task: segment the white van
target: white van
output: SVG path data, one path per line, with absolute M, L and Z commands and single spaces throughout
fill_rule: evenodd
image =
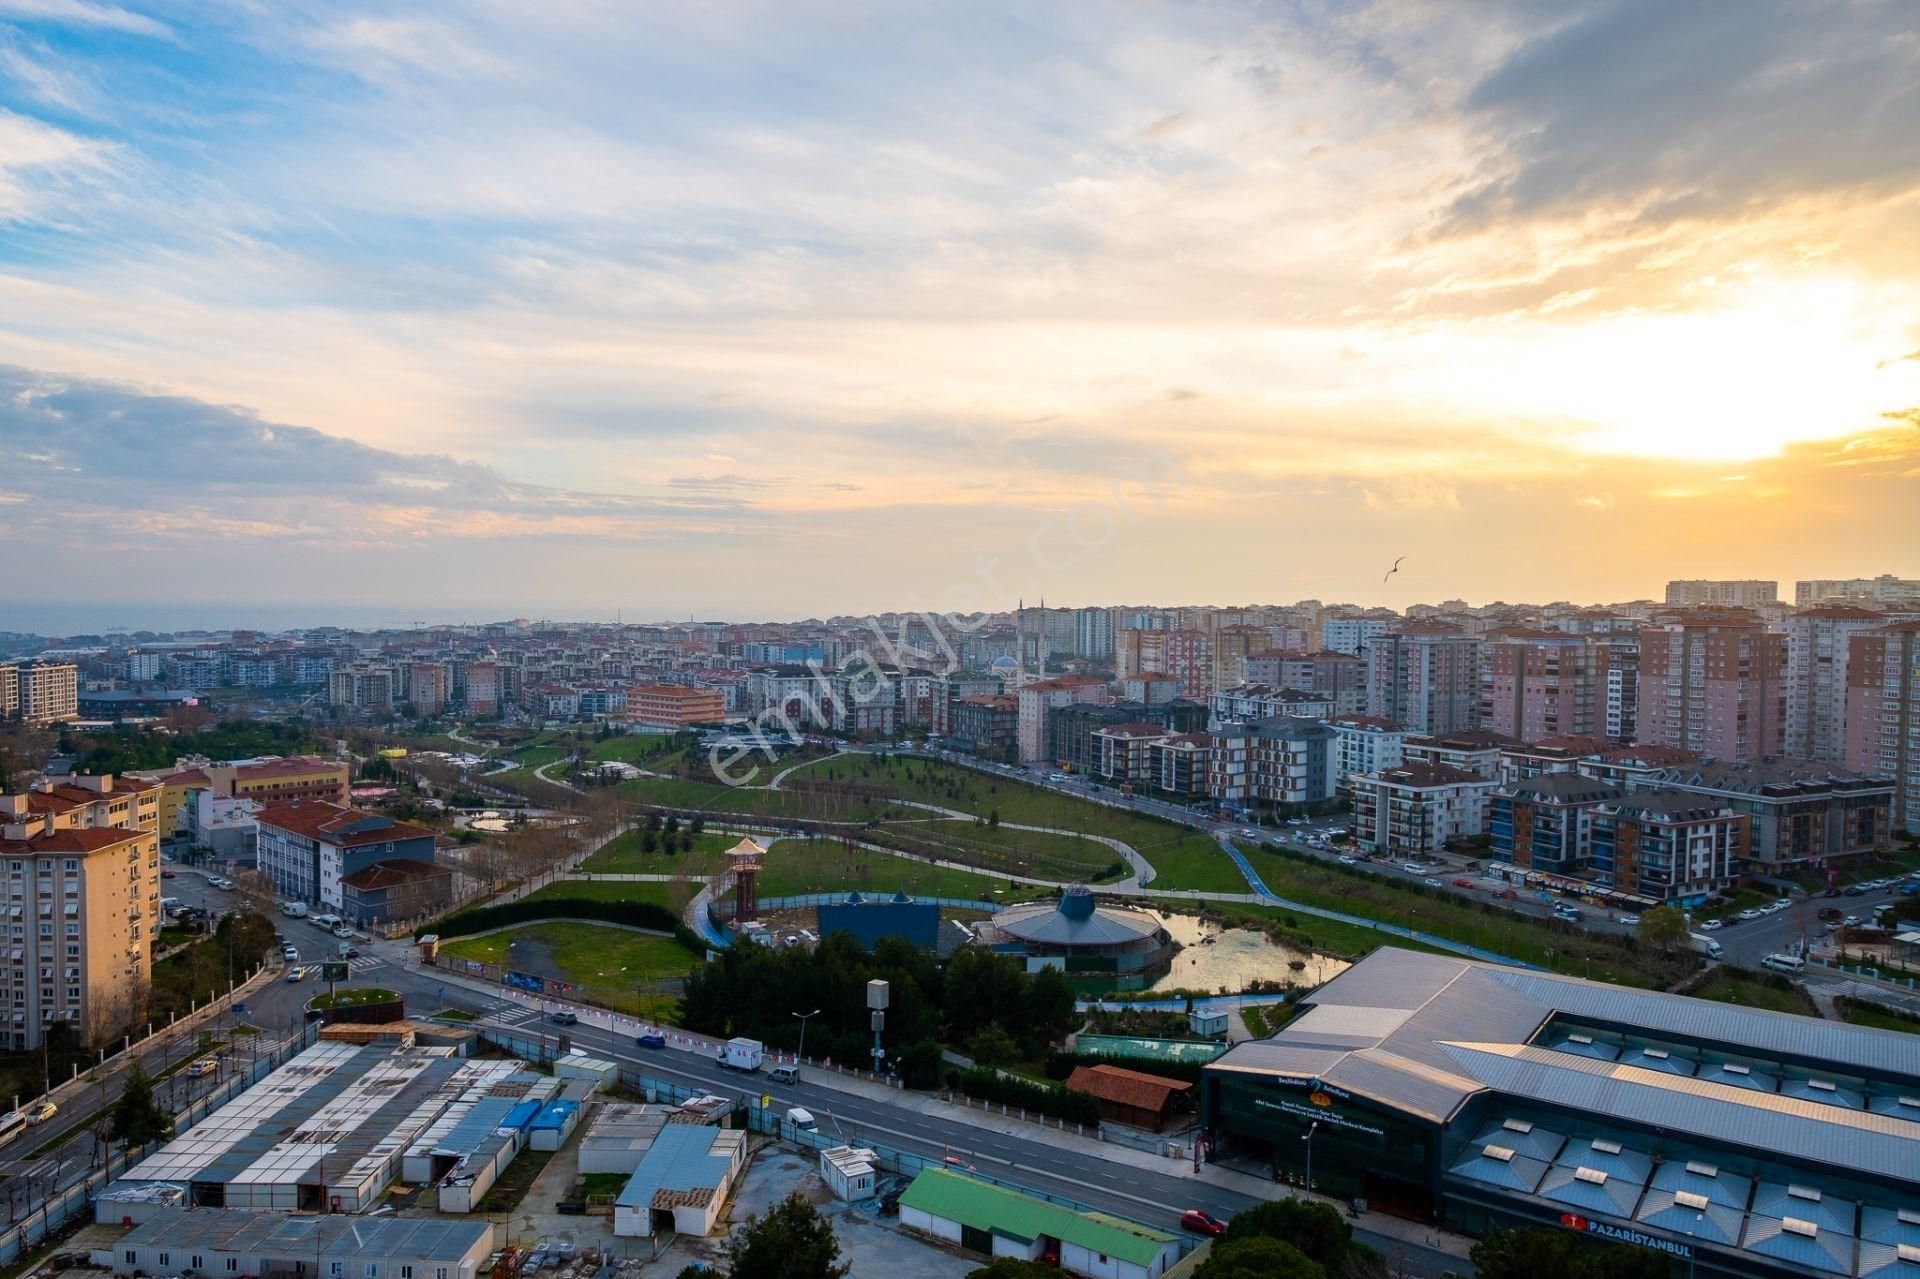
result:
M 1796 974 L 1803 972 L 1805 968 L 1805 960 L 1801 957 L 1776 953 L 1767 955 L 1761 962 L 1763 967 L 1771 968 L 1782 972 Z
M 341 917 L 336 915 L 323 913 L 310 916 L 308 921 L 313 925 L 326 931 L 330 931 L 342 923 Z
M 815 1131 L 818 1125 L 810 1112 L 801 1107 L 794 1107 L 787 1110 L 786 1121 L 795 1128 L 808 1131 Z

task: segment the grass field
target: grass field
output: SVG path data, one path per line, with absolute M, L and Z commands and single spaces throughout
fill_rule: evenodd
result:
M 1040 895 L 1041 890 L 962 870 L 931 866 L 908 859 L 861 848 L 850 848 L 830 840 L 781 840 L 772 845 L 758 885 L 762 898 L 841 890 L 890 893 L 904 888 L 909 894 L 969 898 L 997 902 L 1022 901 Z
M 1789 986 L 1783 989 L 1770 983 L 1738 975 L 1720 967 L 1705 984 L 1693 992 L 1693 997 L 1751 1008 L 1815 1016 L 1816 1010 L 1811 1000 L 1801 988 Z
M 589 752 L 590 759 L 604 762 L 615 761 L 638 765 L 652 761 L 665 765 L 685 757 L 685 738 L 670 734 L 625 734 L 595 742 Z
M 723 868 L 725 850 L 739 842 L 740 836 L 704 832 L 696 836 L 691 852 L 668 854 L 657 852 L 646 854 L 640 853 L 640 831 L 627 831 L 583 862 L 582 869 L 594 873 L 625 874 L 652 873 L 709 875 Z
M 575 983 L 597 1003 L 620 1010 L 651 1016 L 666 1016 L 677 1000 L 658 991 L 659 984 L 683 978 L 702 961 L 670 937 L 588 922 L 546 922 L 448 942 L 441 949 L 452 957 L 505 966 L 524 964 L 531 970 Z
M 1426 892 L 1386 875 L 1371 876 L 1330 863 L 1298 860 L 1265 849 L 1248 852 L 1248 858 L 1272 892 L 1289 900 L 1416 929 L 1569 974 L 1630 985 L 1663 987 L 1684 972 L 1685 959 L 1670 959 L 1636 947 L 1623 948 L 1598 935 L 1501 911 L 1484 911 L 1456 894 Z M 1337 922 L 1300 917 L 1300 929 L 1317 939 L 1340 928 Z M 1366 949 L 1381 942 L 1377 935 L 1356 927 L 1349 932 L 1368 939 Z
M 572 898 L 600 901 L 635 901 L 661 905 L 678 912 L 698 890 L 698 884 L 692 881 L 674 882 L 645 882 L 569 879 L 543 887 L 528 896 L 528 900 L 548 900 Z

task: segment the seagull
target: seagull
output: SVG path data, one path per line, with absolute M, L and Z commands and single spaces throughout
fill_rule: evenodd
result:
M 1400 571 L 1400 567 L 1406 557 L 1402 556 L 1395 560 L 1393 565 L 1387 574 L 1383 575 L 1383 583 L 1393 575 Z

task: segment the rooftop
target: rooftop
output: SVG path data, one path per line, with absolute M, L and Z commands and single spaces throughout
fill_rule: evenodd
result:
M 995 930 L 1026 943 L 1075 946 L 1113 945 L 1150 940 L 1161 930 L 1160 920 L 1149 912 L 1132 907 L 1098 906 L 1084 885 L 1074 885 L 1057 900 L 1043 900 L 1011 906 L 992 917 Z
M 1433 1122 L 1448 1122 L 1468 1100 L 1484 1093 L 1502 1094 L 1634 1126 L 1905 1181 L 1920 1181 L 1920 1110 L 1899 1100 L 1920 1091 L 1920 1042 L 1903 1034 L 1383 946 L 1313 993 L 1295 1018 L 1272 1038 L 1238 1045 L 1206 1070 L 1315 1079 Z M 1811 1077 L 1838 1074 L 1871 1082 L 1875 1095 L 1862 1110 L 1583 1054 L 1535 1042 L 1550 1021 L 1611 1026 L 1633 1034 L 1692 1046 L 1701 1054 L 1771 1060 Z
M 290 1215 L 286 1213 L 232 1209 L 162 1207 L 127 1233 L 115 1246 L 124 1249 L 166 1247 L 188 1253 L 196 1251 L 228 1252 L 268 1258 L 366 1258 L 382 1262 L 394 1258 L 458 1262 L 493 1235 L 490 1222 L 434 1218 L 370 1217 L 350 1215 Z
M 899 1199 L 900 1205 L 1027 1244 L 1044 1236 L 1085 1247 L 1092 1252 L 1148 1267 L 1176 1237 L 1172 1234 L 1103 1215 L 1078 1213 L 1054 1204 L 941 1169 L 929 1169 L 920 1173 Z
M 304 799 L 275 804 L 261 809 L 254 818 L 259 826 L 269 826 L 318 841 L 345 847 L 419 839 L 433 839 L 435 834 L 431 829 L 315 799 Z
M 1889 776 L 1858 772 L 1836 765 L 1774 756 L 1755 761 L 1722 761 L 1710 759 L 1661 770 L 1650 775 L 1648 780 L 1655 784 L 1703 789 L 1762 797 L 1789 798 L 1841 790 L 1892 789 L 1894 782 Z

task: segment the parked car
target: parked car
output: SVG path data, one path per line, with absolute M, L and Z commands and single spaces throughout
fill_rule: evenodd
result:
M 1624 926 L 1637 926 L 1640 922 L 1641 917 L 1637 914 L 1628 913 L 1618 916 L 1618 922 Z
M 161 872 L 161 879 L 172 879 L 177 877 L 177 872 L 171 869 L 163 869 Z
M 1739 911 L 1736 918 L 1741 921 L 1751 921 L 1761 918 L 1762 913 L 1759 909 L 1750 909 Z
M 1349 866 L 1357 864 L 1357 859 L 1351 856 L 1343 855 L 1338 858 L 1339 864 Z M 1311 843 L 1317 843 L 1317 841 L 1308 841 Z
M 578 1018 L 576 1014 L 570 1011 L 558 1011 L 551 1014 L 550 1020 L 556 1025 L 572 1026 L 578 1024 Z
M 1226 1223 L 1199 1209 L 1188 1209 L 1181 1214 L 1180 1223 L 1183 1228 L 1193 1232 L 1207 1235 L 1216 1238 L 1225 1232 Z
M 656 1031 L 647 1031 L 637 1036 L 636 1041 L 637 1046 L 652 1049 L 664 1049 L 666 1045 L 666 1040 L 664 1035 Z
M 1710 919 L 1700 923 L 1699 928 L 1703 931 L 1715 931 L 1724 927 L 1724 920 L 1720 919 Z

